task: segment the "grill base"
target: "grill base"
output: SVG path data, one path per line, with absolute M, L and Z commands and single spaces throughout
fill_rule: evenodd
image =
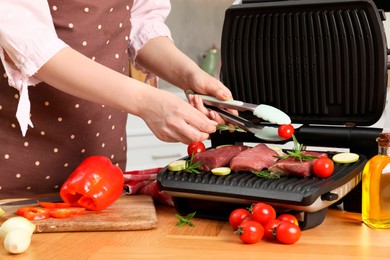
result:
M 175 207 L 178 213 L 184 216 L 190 213 L 196 212 L 195 217 L 200 218 L 210 219 L 223 221 L 227 221 L 230 214 L 234 209 L 241 208 L 246 208 L 250 206 L 250 204 L 241 204 L 225 202 L 221 202 L 192 198 L 174 197 L 174 201 Z M 306 230 L 315 227 L 319 225 L 325 220 L 326 214 L 328 208 L 325 208 L 315 212 L 306 212 L 291 210 L 285 210 L 281 211 L 279 208 L 278 212 L 289 213 L 295 215 L 298 219 L 301 230 Z

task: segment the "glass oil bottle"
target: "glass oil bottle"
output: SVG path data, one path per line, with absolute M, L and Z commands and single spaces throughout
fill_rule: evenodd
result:
M 390 133 L 383 133 L 377 138 L 378 146 L 378 154 L 371 158 L 364 167 L 362 175 L 362 221 L 371 228 L 380 229 L 390 228 Z

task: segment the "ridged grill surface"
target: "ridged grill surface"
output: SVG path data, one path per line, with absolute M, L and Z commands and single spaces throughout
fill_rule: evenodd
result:
M 166 168 L 161 171 L 158 175 L 159 186 L 164 190 L 198 194 L 204 194 L 216 196 L 227 197 L 251 199 L 257 199 L 261 198 L 264 201 L 283 201 L 301 205 L 311 205 L 319 196 L 339 187 L 360 173 L 366 161 L 366 156 L 360 155 L 359 161 L 351 164 L 335 164 L 334 174 L 330 177 L 325 179 L 314 177 L 310 177 L 306 178 L 294 176 L 286 176 L 279 179 L 268 180 L 257 176 L 249 172 L 234 172 L 226 176 L 218 176 L 208 172 L 198 174 L 181 171 L 175 172 L 170 171 Z
M 383 30 L 374 10 L 365 3 L 356 2 L 351 6 L 345 4 L 282 6 L 272 8 L 249 4 L 247 8 L 231 8 L 226 13 L 222 41 L 222 62 L 221 79 L 232 91 L 235 99 L 257 104 L 270 104 L 283 110 L 297 123 L 309 122 L 313 123 L 340 124 L 347 122 L 354 122 L 359 125 L 370 125 L 376 122 L 382 113 L 385 100 L 386 86 L 386 50 Z

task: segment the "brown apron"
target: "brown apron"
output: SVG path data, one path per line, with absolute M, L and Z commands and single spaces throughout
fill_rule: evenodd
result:
M 62 92 L 44 83 L 29 87 L 29 92 L 31 103 L 31 119 L 35 128 L 29 128 L 25 137 L 22 136 L 20 128 L 15 116 L 19 95 L 18 91 L 9 85 L 6 77 L 0 76 L 0 199 L 56 192 L 60 190 L 62 184 L 83 159 L 92 155 L 104 155 L 111 159 L 113 163 L 125 170 L 126 160 L 126 124 L 127 114 L 109 107 L 85 101 Z M 49 4 L 58 36 L 73 48 L 90 58 L 125 75 L 129 75 L 127 47 L 130 24 L 130 11 L 132 4 L 132 0 L 113 0 L 109 1 L 99 0 L 71 0 L 67 1 L 49 0 Z M 5 75 L 3 67 L 0 65 L 0 75 Z

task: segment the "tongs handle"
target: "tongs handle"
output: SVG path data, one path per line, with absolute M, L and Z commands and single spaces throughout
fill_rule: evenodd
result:
M 197 95 L 202 98 L 203 101 L 205 101 L 211 105 L 221 108 L 227 108 L 236 110 L 241 111 L 254 111 L 257 107 L 259 105 L 257 105 L 236 100 L 228 100 L 226 101 L 220 100 L 211 96 L 195 93 L 195 92 L 191 90 L 187 90 L 186 92 L 187 96 L 189 94 Z
M 240 111 L 251 111 L 257 117 L 270 122 L 271 123 L 280 125 L 285 124 L 291 124 L 291 119 L 287 114 L 280 110 L 272 106 L 267 105 L 263 104 L 258 105 L 235 100 L 223 101 L 217 99 L 213 97 L 196 93 L 191 90 L 187 90 L 185 94 L 195 94 L 201 96 L 202 100 L 207 102 L 211 105 L 221 108 L 227 108 L 234 109 Z

